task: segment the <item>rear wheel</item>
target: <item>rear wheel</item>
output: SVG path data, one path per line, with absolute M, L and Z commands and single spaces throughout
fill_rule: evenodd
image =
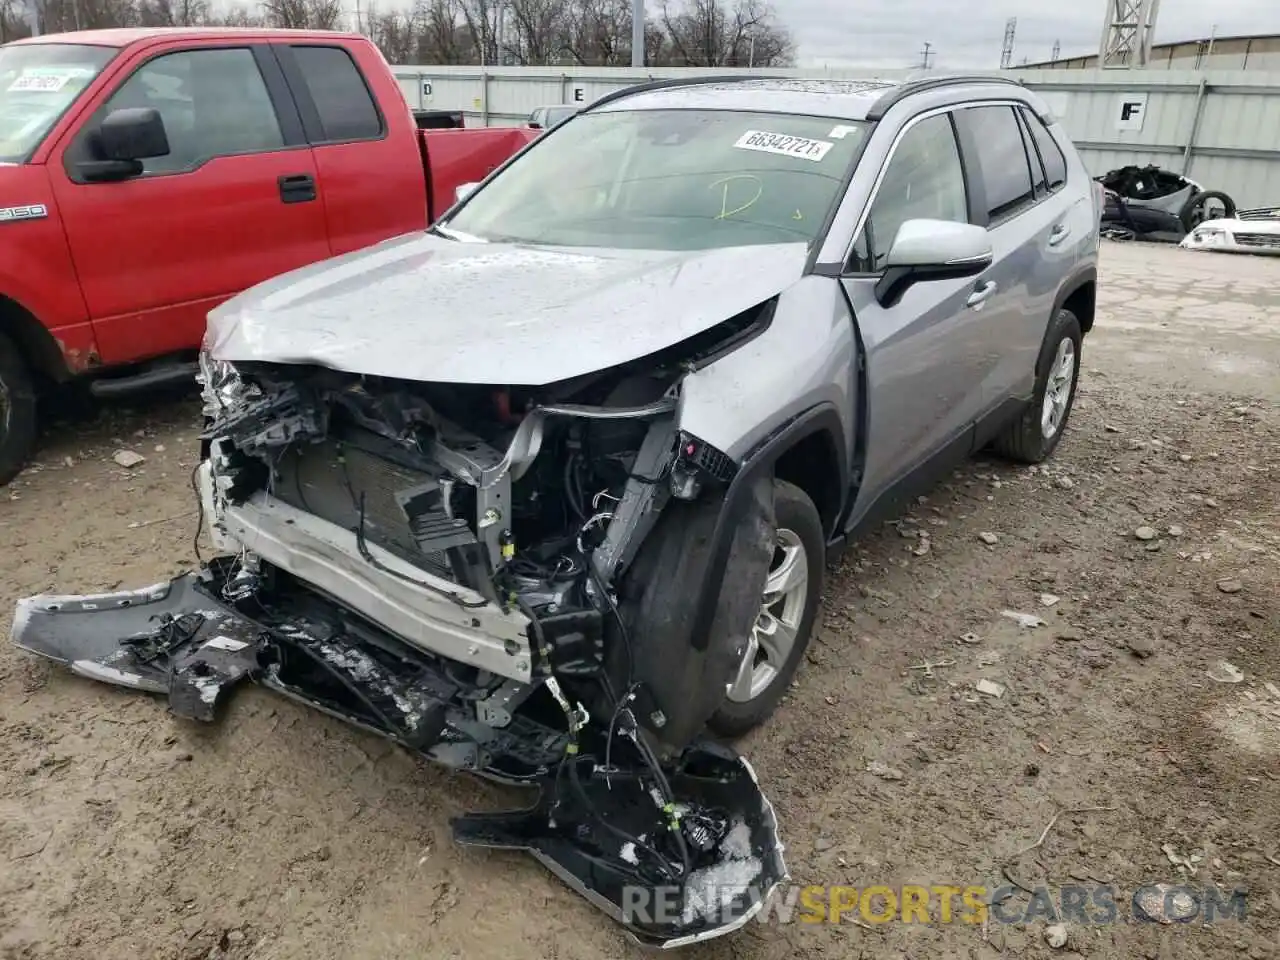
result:
M 1033 400 L 1019 417 L 1007 425 L 992 444 L 996 452 L 1011 459 L 1026 463 L 1038 463 L 1050 456 L 1062 438 L 1073 405 L 1078 378 L 1083 334 L 1078 319 L 1071 311 L 1063 308 L 1054 316 L 1046 336 L 1037 368 L 1038 372 Z
M 24 466 L 34 446 L 37 434 L 37 406 L 34 385 L 30 372 L 12 340 L 0 333 L 0 485 L 7 484 Z

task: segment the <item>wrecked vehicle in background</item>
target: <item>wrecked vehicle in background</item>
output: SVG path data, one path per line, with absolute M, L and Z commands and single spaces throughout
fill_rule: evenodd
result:
M 1202 222 L 1235 216 L 1236 206 L 1231 197 L 1221 191 L 1207 191 L 1196 181 L 1154 165 L 1140 166 L 1131 165 L 1113 170 L 1095 179 L 1104 188 L 1105 202 L 1102 218 L 1102 235 L 1113 240 L 1138 240 L 1155 242 L 1178 243 Z
M 194 480 L 219 554 L 198 572 L 145 590 L 94 597 L 33 597 L 18 605 L 14 641 L 89 677 L 166 695 L 174 713 L 209 721 L 229 688 L 247 677 L 447 765 L 539 791 L 530 809 L 458 818 L 454 835 L 461 843 L 526 850 L 644 942 L 672 948 L 737 929 L 787 874 L 774 813 L 745 758 L 704 736 L 736 737 L 767 719 L 791 683 L 814 629 L 828 553 L 968 453 L 987 446 L 1028 463 L 1049 457 L 1065 430 L 1095 302 L 1098 198 L 1077 154 L 1036 96 L 1010 81 L 935 78 L 907 83 L 715 79 L 659 82 L 614 94 L 556 127 L 470 193 L 432 228 L 269 281 L 213 312 L 201 365 L 209 454 Z
M 1280 206 L 1238 212 L 1233 218 L 1215 220 L 1201 224 L 1191 231 L 1179 244 L 1184 248 L 1217 252 L 1280 255 Z

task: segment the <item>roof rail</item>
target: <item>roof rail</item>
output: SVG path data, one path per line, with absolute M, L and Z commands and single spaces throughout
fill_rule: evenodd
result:
M 653 80 L 620 89 L 607 94 L 591 103 L 584 111 L 590 110 L 630 95 L 672 88 L 705 84 L 762 80 L 776 80 L 789 79 L 781 76 L 730 74 Z
M 910 95 L 930 90 L 953 85 L 980 83 L 992 83 L 1025 86 L 1024 81 L 1003 77 L 976 75 L 952 75 L 931 77 L 908 80 L 889 90 L 876 101 L 865 115 L 868 121 L 878 121 L 894 106 Z

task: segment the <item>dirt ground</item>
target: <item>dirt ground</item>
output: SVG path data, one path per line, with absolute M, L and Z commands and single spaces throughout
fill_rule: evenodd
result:
M 1085 347 L 1079 399 L 1059 454 L 1043 469 L 974 461 L 905 517 L 852 549 L 827 581 L 825 619 L 795 688 L 773 722 L 741 744 L 777 808 L 796 882 L 851 885 L 1114 885 L 1120 909 L 1115 924 L 1069 926 L 1066 945 L 1049 947 L 1041 918 L 1025 923 L 750 924 L 736 936 L 689 950 L 691 958 L 1142 958 L 1280 957 L 1280 261 L 1108 243 L 1099 320 Z M 76 678 L 0 643 L 0 958 L 394 960 L 403 958 L 624 957 L 637 955 L 615 926 L 534 863 L 517 855 L 464 851 L 449 842 L 449 816 L 521 801 L 503 789 L 428 766 L 377 740 L 257 689 L 238 691 L 221 723 L 202 728 L 168 716 L 161 702 Z M 196 404 L 187 398 L 104 412 L 96 422 L 53 427 L 35 465 L 0 496 L 0 632 L 16 597 L 42 591 L 91 591 L 152 582 L 192 565 Z M 1128 898 L 1139 885 L 1165 881 L 1247 891 L 1246 918 L 1164 925 L 1133 922 Z M 121 447 L 147 457 L 131 471 L 110 462 Z M 1222 659 L 1244 673 L 1242 683 L 1214 682 Z M 1036 614 L 1046 625 L 1023 628 L 1000 611 Z M 1000 685 L 1000 698 L 976 692 L 979 679 Z M 1182 874 L 1169 856 L 1197 860 Z

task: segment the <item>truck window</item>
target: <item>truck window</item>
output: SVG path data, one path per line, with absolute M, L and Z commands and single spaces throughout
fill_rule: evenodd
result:
M 252 52 L 247 48 L 219 48 L 183 51 L 157 57 L 138 68 L 108 100 L 84 132 L 91 135 L 93 129 L 111 110 L 135 107 L 154 107 L 163 118 L 170 147 L 170 155 L 144 160 L 144 174 L 174 173 L 191 170 L 216 157 L 283 149 L 284 141 L 275 110 Z
M 65 44 L 28 44 L 0 48 L 0 162 L 23 163 L 39 145 L 65 111 L 117 52 L 107 47 Z
M 349 53 L 341 47 L 327 46 L 292 46 L 292 52 L 297 66 L 306 84 L 316 108 L 326 142 L 377 139 L 383 135 L 382 119 L 363 77 Z

